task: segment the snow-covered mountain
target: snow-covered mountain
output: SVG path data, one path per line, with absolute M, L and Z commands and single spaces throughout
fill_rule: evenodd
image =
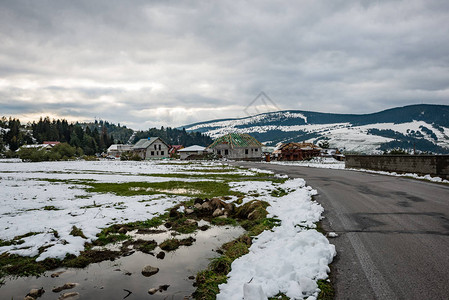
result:
M 340 148 L 348 152 L 374 153 L 397 148 L 407 149 L 411 150 L 415 147 L 417 151 L 449 154 L 449 105 L 426 105 L 422 104 L 395 108 L 375 113 L 359 115 L 351 114 L 336 114 L 301 111 L 283 111 L 261 114 L 245 118 L 216 120 L 198 123 L 184 126 L 185 130 L 202 132 L 214 138 L 231 132 L 248 133 L 267 145 L 274 145 L 280 142 L 297 142 L 304 141 L 316 143 L 326 139 L 332 147 Z

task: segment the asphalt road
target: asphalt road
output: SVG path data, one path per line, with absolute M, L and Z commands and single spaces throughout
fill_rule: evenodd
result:
M 336 247 L 338 253 L 332 265 L 332 277 L 336 291 L 336 299 L 449 299 L 449 186 L 403 178 L 343 170 L 335 170 L 243 162 L 238 162 L 239 165 L 271 170 L 277 173 L 302 178 L 319 193 L 316 199 L 325 209 L 323 224 L 324 230 L 337 232 L 340 236 L 330 240 Z

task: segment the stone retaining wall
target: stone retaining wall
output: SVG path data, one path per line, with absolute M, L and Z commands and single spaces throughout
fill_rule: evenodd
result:
M 416 155 L 418 156 L 410 155 L 346 155 L 345 166 L 347 168 L 356 168 L 403 173 L 416 173 L 422 175 L 430 174 L 431 175 L 449 179 L 449 155 Z

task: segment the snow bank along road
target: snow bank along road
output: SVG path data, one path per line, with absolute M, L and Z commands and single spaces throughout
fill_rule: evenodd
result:
M 339 237 L 330 241 L 336 246 L 337 254 L 334 264 L 333 275 L 337 299 L 449 299 L 449 186 L 404 178 L 350 171 L 324 169 L 242 162 L 232 164 L 266 169 L 293 177 L 304 178 L 308 184 L 318 191 L 317 201 L 323 205 L 325 218 L 323 226 L 326 230 L 338 233 Z

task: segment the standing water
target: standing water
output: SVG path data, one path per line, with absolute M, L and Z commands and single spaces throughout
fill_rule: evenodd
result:
M 32 288 L 44 288 L 45 292 L 38 300 L 57 299 L 64 293 L 78 292 L 79 296 L 71 299 L 151 299 L 192 299 L 191 295 L 194 291 L 192 276 L 195 276 L 197 272 L 206 268 L 212 258 L 219 256 L 214 250 L 244 233 L 244 229 L 240 227 L 226 226 L 213 226 L 205 231 L 199 231 L 193 234 L 183 234 L 175 237 L 181 239 L 191 236 L 197 240 L 190 246 L 182 246 L 175 251 L 167 252 L 164 259 L 159 259 L 152 255 L 137 251 L 130 256 L 122 257 L 113 261 L 104 261 L 100 263 L 92 264 L 83 269 L 59 269 L 47 272 L 40 277 L 6 278 L 5 284 L 0 287 L 0 299 L 23 299 Z M 164 240 L 173 236 L 168 231 L 163 233 L 147 235 L 133 234 L 134 238 L 149 240 L 154 240 L 159 244 Z M 147 277 L 143 276 L 141 270 L 148 265 L 159 268 L 159 272 L 153 276 Z M 78 283 L 73 289 L 64 290 L 57 293 L 52 292 L 53 288 L 62 286 L 66 283 Z M 157 288 L 163 285 L 170 285 L 166 291 L 159 291 L 152 295 L 148 293 L 148 289 Z M 49 275 L 64 270 L 58 277 L 53 278 Z M 153 253 L 161 251 L 158 246 Z

